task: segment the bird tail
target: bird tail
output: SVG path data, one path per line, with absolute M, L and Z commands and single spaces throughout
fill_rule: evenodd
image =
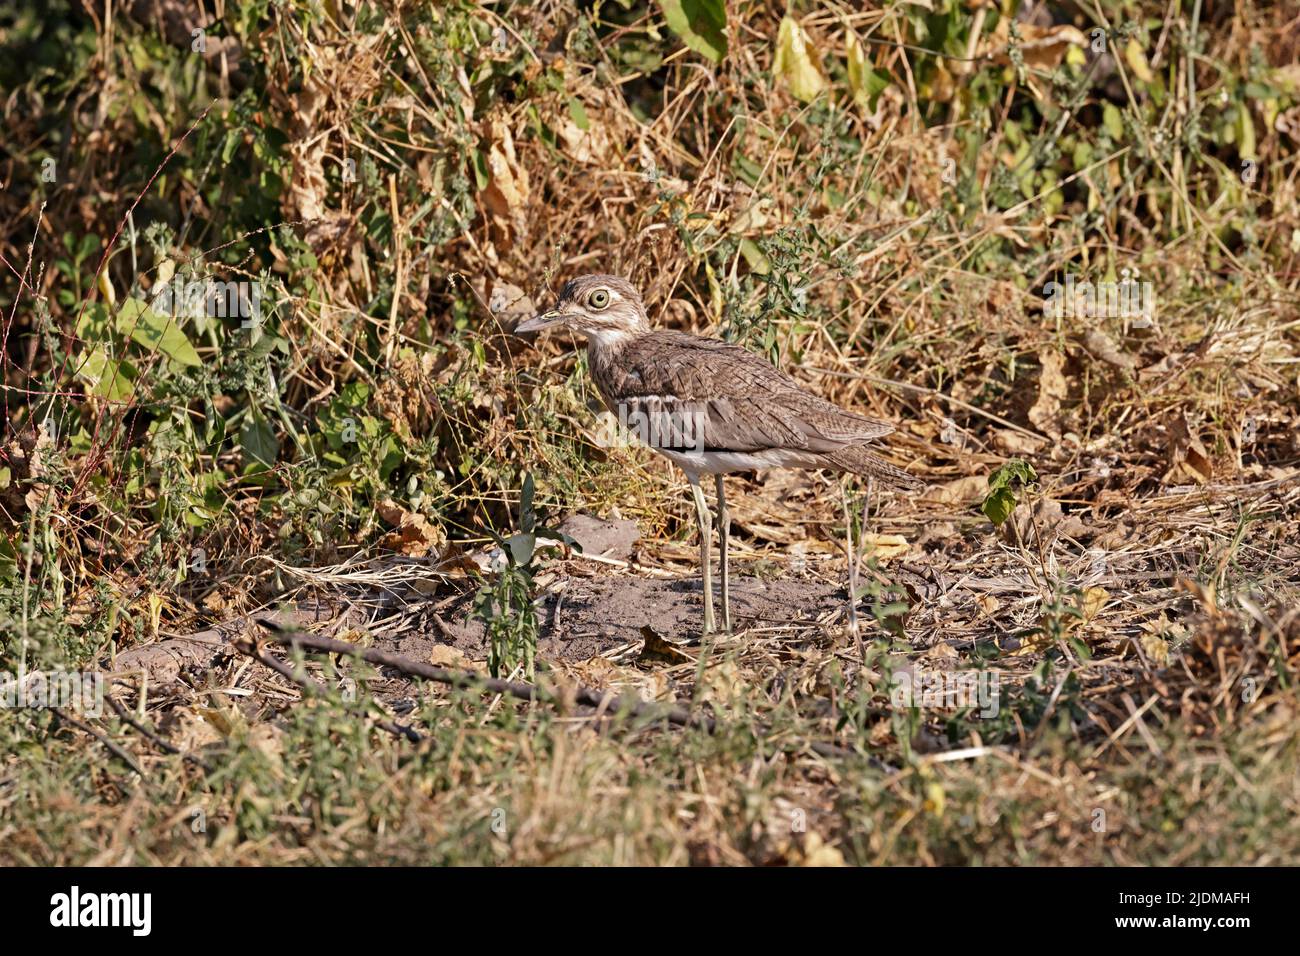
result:
M 922 480 L 900 469 L 862 445 L 851 445 L 840 449 L 826 456 L 828 463 L 842 470 L 861 476 L 878 479 L 892 486 L 913 490 L 921 489 L 926 484 Z

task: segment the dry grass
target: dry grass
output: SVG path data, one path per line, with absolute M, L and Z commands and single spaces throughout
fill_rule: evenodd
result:
M 353 641 L 448 644 L 467 613 L 488 549 L 484 528 L 515 528 L 526 472 L 536 475 L 540 507 L 636 519 L 643 532 L 630 562 L 546 554 L 537 581 L 542 621 L 564 588 L 686 577 L 694 560 L 693 521 L 681 477 L 642 449 L 600 447 L 582 360 L 564 342 L 529 349 L 506 331 L 566 276 L 622 272 L 643 288 L 660 324 L 735 338 L 784 365 L 820 393 L 899 426 L 893 457 L 928 479 L 925 496 L 881 498 L 868 531 L 903 536 L 907 552 L 868 569 L 878 594 L 900 588 L 903 634 L 889 633 L 865 603 L 867 656 L 861 661 L 840 614 L 762 623 L 676 663 L 639 659 L 640 643 L 610 640 L 589 661 L 544 655 L 540 680 L 628 690 L 718 717 L 720 730 L 664 728 L 412 683 L 367 667 L 314 659 L 307 669 L 332 689 L 323 698 L 237 654 L 159 686 L 125 677 L 112 691 L 158 741 L 113 715 L 92 723 L 145 772 L 47 711 L 0 712 L 0 845 L 5 863 L 1295 863 L 1300 446 L 1294 64 L 1299 39 L 1282 12 L 1262 5 L 1205 13 L 1195 84 L 1188 84 L 1185 17 L 1150 3 L 1130 35 L 1141 56 L 1124 53 L 1090 74 L 1023 50 L 1024 71 L 995 37 L 991 18 L 968 59 L 904 5 L 795 7 L 821 55 L 827 90 L 811 104 L 771 71 L 782 8 L 730 4 L 730 49 L 719 66 L 681 47 L 654 6 L 606 4 L 602 21 L 565 2 L 385 6 L 381 26 L 347 11 L 297 18 L 247 4 L 221 30 L 243 57 L 223 71 L 120 12 L 112 30 L 60 6 L 49 17 L 86 42 L 61 42 L 66 89 L 36 69 L 5 72 L 3 666 L 109 667 L 114 659 L 217 622 L 304 599 L 348 609 L 340 631 Z M 165 259 L 197 274 L 266 284 L 266 350 L 232 322 L 187 327 L 202 368 L 181 368 L 118 335 L 113 356 L 136 362 L 132 390 L 98 395 L 82 368 L 98 340 L 80 319 L 105 297 L 153 289 Z M 839 489 L 821 477 L 773 474 L 736 480 L 739 571 L 833 595 L 845 576 Z M 1041 308 L 1043 283 L 1067 275 L 1153 281 L 1156 320 L 1051 318 Z M 999 712 L 899 707 L 890 697 L 896 673 L 997 673 Z M 999 530 L 979 512 L 989 473 L 1013 457 L 1031 461 L 1040 485 Z M 844 65 L 853 35 L 888 81 L 876 102 L 855 102 Z M 973 16 L 963 8 L 941 14 L 963 50 Z M 0 45 L 22 50 L 34 34 L 0 20 Z M 94 253 L 76 262 L 64 239 L 95 236 Z M 826 758 L 808 743 L 833 743 L 855 754 Z M 424 740 L 405 741 L 382 726 L 417 727 Z M 43 159 L 59 161 L 57 182 L 42 186 Z

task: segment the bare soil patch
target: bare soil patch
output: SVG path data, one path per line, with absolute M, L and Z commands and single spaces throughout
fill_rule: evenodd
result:
M 613 655 L 642 643 L 642 628 L 648 626 L 664 638 L 681 643 L 699 638 L 702 618 L 702 590 L 699 578 L 655 579 L 613 574 L 594 577 L 568 576 L 559 579 L 539 601 L 538 612 L 543 623 L 538 650 L 540 659 L 583 660 L 602 655 Z M 840 615 L 845 607 L 845 589 L 820 580 L 737 578 L 733 580 L 732 605 L 737 631 L 772 625 L 816 625 Z M 487 647 L 484 623 L 473 616 L 473 594 L 469 591 L 448 607 L 441 627 L 418 627 L 392 638 L 392 648 L 424 660 L 435 644 L 451 644 L 473 660 L 487 659 Z

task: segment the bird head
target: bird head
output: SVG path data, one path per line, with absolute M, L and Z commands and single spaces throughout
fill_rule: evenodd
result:
M 555 307 L 521 323 L 514 328 L 515 333 L 531 333 L 553 328 L 563 328 L 588 336 L 649 331 L 649 325 L 644 305 L 637 289 L 625 279 L 611 275 L 591 274 L 572 279 L 563 286 Z

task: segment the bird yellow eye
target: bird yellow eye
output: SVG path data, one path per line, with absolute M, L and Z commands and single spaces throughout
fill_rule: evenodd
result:
M 598 309 L 603 309 L 608 306 L 610 299 L 609 292 L 603 289 L 598 289 L 591 293 L 588 300 L 588 304 L 593 308 Z

